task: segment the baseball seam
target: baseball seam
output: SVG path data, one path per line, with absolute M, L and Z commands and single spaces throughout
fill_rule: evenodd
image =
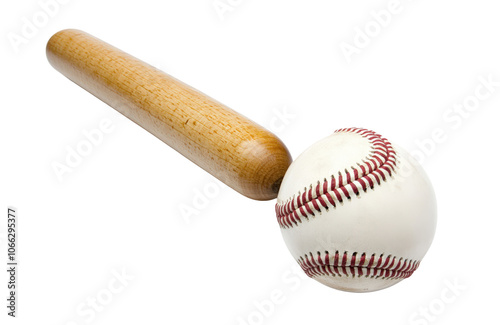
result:
M 382 253 L 377 259 L 376 254 L 369 256 L 365 253 L 359 255 L 356 251 L 350 255 L 345 251 L 342 255 L 337 250 L 332 257 L 326 250 L 323 256 L 319 251 L 315 257 L 313 253 L 307 255 L 301 256 L 297 262 L 308 276 L 312 278 L 320 276 L 357 277 L 361 277 L 392 280 L 403 279 L 410 277 L 420 264 L 420 261 L 400 258 L 388 254 L 385 258 Z
M 322 182 L 318 180 L 316 186 L 310 185 L 309 189 L 305 186 L 303 191 L 284 201 L 276 203 L 276 213 L 278 222 L 281 228 L 292 228 L 299 225 L 304 219 L 309 220 L 310 217 L 315 217 L 317 213 L 321 214 L 323 209 L 328 210 L 343 204 L 345 200 L 351 200 L 352 195 L 360 196 L 362 191 L 366 193 L 369 188 L 373 190 L 376 184 L 378 186 L 395 172 L 397 157 L 392 145 L 389 141 L 372 131 L 366 129 L 356 128 L 345 128 L 334 131 L 337 133 L 342 132 L 359 134 L 370 142 L 371 148 L 370 154 L 360 162 L 356 163 L 357 167 L 351 166 L 351 172 L 346 167 L 343 172 L 339 170 L 337 176 L 331 175 L 330 179 L 325 178 Z

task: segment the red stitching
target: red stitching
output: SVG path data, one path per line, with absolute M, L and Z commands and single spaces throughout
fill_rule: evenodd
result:
M 313 278 L 317 276 L 329 276 L 366 277 L 386 279 L 404 279 L 410 277 L 413 273 L 420 265 L 420 261 L 404 259 L 389 255 L 385 257 L 382 253 L 377 259 L 376 254 L 372 254 L 368 260 L 365 252 L 360 255 L 356 252 L 349 254 L 347 251 L 342 254 L 336 251 L 332 264 L 330 261 L 330 253 L 326 250 L 323 255 L 319 251 L 315 257 L 313 253 L 302 255 L 297 262 L 308 276 Z
M 395 172 L 396 164 L 396 154 L 390 142 L 376 133 L 367 129 L 355 128 L 346 128 L 335 131 L 335 133 L 345 132 L 346 133 L 355 133 L 368 139 L 371 145 L 371 152 L 367 157 L 357 164 L 357 167 L 351 166 L 352 172 L 345 168 L 344 172 L 339 171 L 338 176 L 332 175 L 329 181 L 326 177 L 321 184 L 320 180 L 315 186 L 312 184 L 302 192 L 287 200 L 276 204 L 276 213 L 278 222 L 281 228 L 290 228 L 302 223 L 302 219 L 309 219 L 309 217 L 315 217 L 318 211 L 320 215 L 323 209 L 327 210 L 337 207 L 337 203 L 343 203 L 345 199 L 350 200 L 352 195 L 362 195 L 361 191 L 366 192 L 368 188 L 373 189 L 376 183 L 378 186 Z

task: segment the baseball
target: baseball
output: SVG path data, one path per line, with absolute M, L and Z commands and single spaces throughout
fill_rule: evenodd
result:
M 338 130 L 333 134 L 310 147 L 293 162 L 284 177 L 277 199 L 276 212 L 282 235 L 291 254 L 308 276 L 332 288 L 353 292 L 368 292 L 387 288 L 411 276 L 419 266 L 433 239 L 436 225 L 436 203 L 433 188 L 423 169 L 410 155 L 375 132 L 365 129 L 350 128 Z

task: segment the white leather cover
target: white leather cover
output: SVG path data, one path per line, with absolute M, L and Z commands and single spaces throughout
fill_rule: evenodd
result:
M 328 286 L 345 291 L 366 292 L 386 288 L 410 276 L 419 265 L 431 244 L 435 232 L 436 220 L 436 204 L 434 192 L 430 182 L 420 165 L 400 148 L 394 148 L 391 143 L 374 132 L 363 129 L 352 128 L 340 130 L 310 147 L 292 163 L 283 180 L 278 197 L 276 209 L 284 240 L 294 258 L 311 277 Z

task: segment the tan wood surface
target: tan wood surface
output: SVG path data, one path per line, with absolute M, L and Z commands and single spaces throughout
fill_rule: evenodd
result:
M 253 199 L 264 200 L 276 198 L 282 178 L 291 162 L 290 154 L 282 142 L 274 135 L 262 127 L 213 99 L 157 69 L 84 32 L 76 30 L 63 30 L 52 36 L 47 45 L 47 57 L 52 66 L 71 80 L 135 122 L 202 168 L 238 192 Z M 167 171 L 174 174 L 183 171 Z

